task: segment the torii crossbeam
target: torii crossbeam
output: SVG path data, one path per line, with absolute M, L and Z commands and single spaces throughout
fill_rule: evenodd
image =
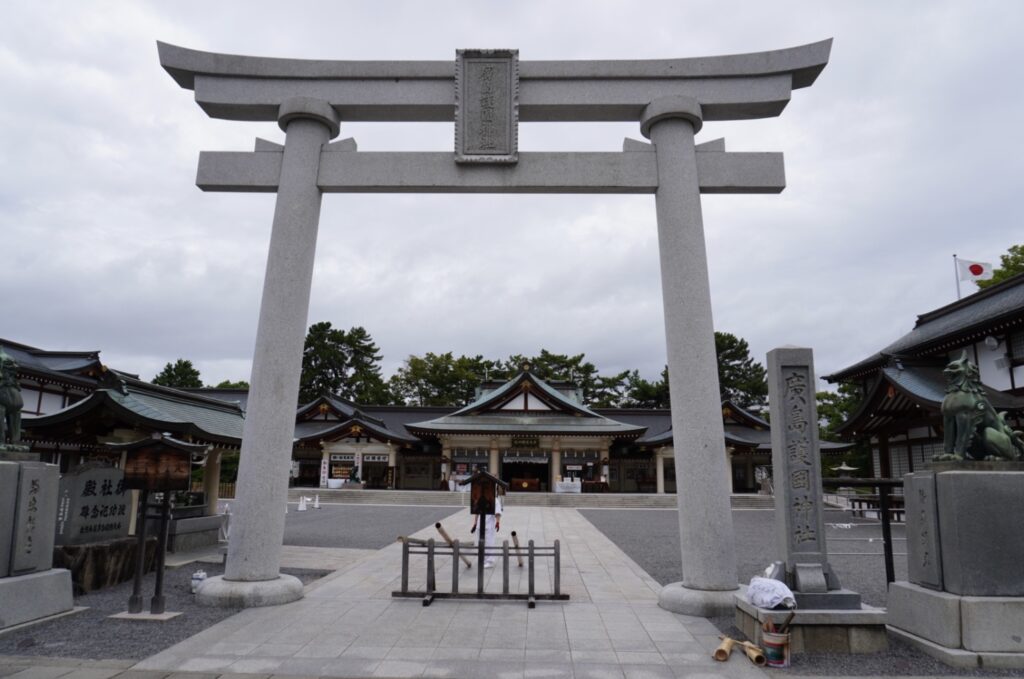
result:
M 795 89 L 810 86 L 828 62 L 831 40 L 789 49 L 731 56 L 641 61 L 520 61 L 514 50 L 459 50 L 455 62 L 324 61 L 263 58 L 200 52 L 158 42 L 161 64 L 211 117 L 247 121 L 276 121 L 287 134 L 284 146 L 257 139 L 254 152 L 202 152 L 196 184 L 209 191 L 277 192 L 277 198 L 253 364 L 238 483 L 238 509 L 234 514 L 225 576 L 206 580 L 199 596 L 211 603 L 252 606 L 282 603 L 301 597 L 301 583 L 279 573 L 289 463 L 322 193 L 338 192 L 539 193 L 654 193 L 656 201 L 675 451 L 680 474 L 678 495 L 684 581 L 665 587 L 659 601 L 664 608 L 695 615 L 732 614 L 737 575 L 702 218 L 699 193 L 777 193 L 786 186 L 781 153 L 727 153 L 722 139 L 695 145 L 694 138 L 705 120 L 743 120 L 780 115 Z M 620 153 L 517 152 L 518 121 L 635 121 L 653 144 L 627 139 Z M 454 121 L 455 153 L 360 152 L 352 139 L 329 143 L 340 132 L 340 121 Z

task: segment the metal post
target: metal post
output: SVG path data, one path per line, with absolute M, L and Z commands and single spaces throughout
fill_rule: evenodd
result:
M 530 539 L 528 543 L 528 608 L 535 608 L 535 555 L 534 540 Z
M 535 547 L 534 540 L 530 539 L 528 543 L 528 590 L 529 596 L 533 597 L 535 593 Z
M 560 595 L 560 542 L 556 539 L 554 542 L 554 570 L 553 581 L 554 593 L 556 596 Z
M 889 489 L 887 485 L 878 485 L 879 499 L 879 508 L 882 527 L 883 545 L 887 583 L 895 582 L 892 539 L 890 521 L 890 514 Z
M 433 598 L 433 594 L 436 590 L 434 557 L 435 553 L 435 540 L 432 538 L 427 541 L 427 577 L 426 586 L 427 592 L 423 602 L 424 607 L 429 605 Z
M 170 513 L 170 491 L 164 491 L 161 509 L 161 516 L 157 550 L 156 581 L 154 594 L 150 603 L 150 613 L 156 615 L 164 613 L 165 607 L 165 598 L 163 594 L 163 581 Z
M 402 553 L 401 593 L 405 594 L 409 592 L 409 550 L 410 549 L 408 541 L 403 541 Z
M 453 540 L 451 544 L 452 548 L 452 586 L 451 590 L 453 594 L 458 594 L 459 588 L 459 576 L 460 544 L 458 540 Z
M 485 549 L 486 519 L 486 515 L 479 515 L 479 524 L 480 528 L 477 555 L 477 568 L 478 572 L 477 583 L 477 593 L 481 595 L 484 591 L 484 571 Z
M 509 545 L 507 540 L 504 540 L 502 546 L 502 558 L 503 580 L 503 594 L 509 594 Z
M 132 594 L 129 599 L 128 612 L 134 614 L 141 613 L 143 601 L 142 590 L 142 582 L 145 570 L 145 547 L 146 517 L 149 494 L 148 490 L 144 489 L 140 491 L 139 500 L 138 515 L 136 527 L 136 560 Z

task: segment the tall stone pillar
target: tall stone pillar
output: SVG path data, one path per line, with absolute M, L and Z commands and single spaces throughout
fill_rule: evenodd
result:
M 389 451 L 388 454 L 388 468 L 389 468 L 387 484 L 388 489 L 395 489 L 396 485 L 397 452 L 394 449 L 393 444 L 389 443 L 388 446 Z
M 656 473 L 656 493 L 661 494 L 665 493 L 664 461 L 665 457 L 663 447 L 655 451 Z
M 665 586 L 658 600 L 663 609 L 698 616 L 731 615 L 734 610 L 733 592 L 738 588 L 734 536 L 725 465 L 724 440 L 710 295 L 694 139 L 702 124 L 700 104 L 692 97 L 674 96 L 653 101 L 642 113 L 641 132 L 655 143 L 659 184 L 655 194 L 674 437 L 683 581 Z
M 222 451 L 218 449 L 213 449 L 208 454 L 203 473 L 203 488 L 206 505 L 205 515 L 212 516 L 218 514 L 219 490 Z
M 298 96 L 283 102 L 279 109 L 279 125 L 286 134 L 254 353 L 250 393 L 244 427 L 235 506 L 224 577 L 207 579 L 199 591 L 199 599 L 207 604 L 245 606 L 274 605 L 302 598 L 302 583 L 296 578 L 279 573 L 295 417 L 322 194 L 317 183 L 321 148 L 340 131 L 336 110 L 322 100 Z
M 500 477 L 499 453 L 498 440 L 496 439 L 492 439 L 490 444 L 489 457 L 489 473 L 496 477 Z
M 548 484 L 549 492 L 555 492 L 555 484 L 559 479 L 562 467 L 561 458 L 561 441 L 560 437 L 553 437 L 551 441 L 551 451 L 549 467 L 549 480 Z

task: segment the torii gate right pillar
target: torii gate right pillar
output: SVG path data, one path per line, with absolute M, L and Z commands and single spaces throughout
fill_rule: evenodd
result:
M 677 488 L 683 581 L 665 586 L 659 597 L 659 606 L 676 612 L 700 616 L 732 614 L 735 605 L 732 594 L 737 590 L 737 571 L 722 421 L 709 281 L 694 137 L 702 125 L 700 104 L 689 96 L 675 96 L 656 100 L 645 108 L 641 121 L 641 131 L 654 142 L 657 157 L 658 187 L 655 191 L 674 447 L 677 470 Z

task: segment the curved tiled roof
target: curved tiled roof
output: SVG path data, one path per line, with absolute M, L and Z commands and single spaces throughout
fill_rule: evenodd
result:
M 647 427 L 624 423 L 598 414 L 555 389 L 529 372 L 525 371 L 500 387 L 482 395 L 464 408 L 432 420 L 406 424 L 406 428 L 413 433 L 433 434 L 442 433 L 478 433 L 489 434 L 522 433 L 608 436 L 638 436 L 643 434 Z M 497 410 L 524 389 L 528 390 L 553 410 L 547 411 L 531 411 Z
M 887 363 L 890 356 L 922 356 L 955 348 L 971 341 L 975 341 L 999 329 L 1024 325 L 1024 274 L 1020 274 L 1007 280 L 950 304 L 919 316 L 913 330 L 864 360 L 823 378 L 830 382 L 842 381 L 879 368 Z
M 47 427 L 59 425 L 85 417 L 99 410 L 105 409 L 112 412 L 114 416 L 134 426 L 140 426 L 161 432 L 170 432 L 178 436 L 190 436 L 194 439 L 231 446 L 240 446 L 244 419 L 243 412 L 237 405 L 123 377 L 119 387 L 97 389 L 87 397 L 60 411 L 43 416 L 23 418 L 23 428 L 34 437 L 44 432 Z

